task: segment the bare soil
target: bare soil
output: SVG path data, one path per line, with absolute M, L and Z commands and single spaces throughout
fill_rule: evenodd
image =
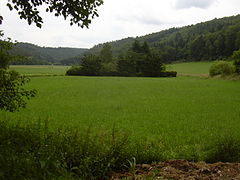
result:
M 155 164 L 150 165 L 146 164 L 138 165 L 137 164 L 135 168 L 131 168 L 131 172 L 115 173 L 112 177 L 113 180 L 124 179 L 122 178 L 129 179 L 156 179 L 191 180 L 240 180 L 240 163 L 224 163 L 220 162 L 218 163 L 210 164 L 203 162 L 191 162 L 184 160 L 173 160 Z

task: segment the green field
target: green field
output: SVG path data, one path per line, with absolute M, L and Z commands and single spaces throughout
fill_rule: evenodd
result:
M 187 62 L 183 63 L 180 63 L 170 64 L 166 66 L 167 68 L 167 70 L 172 70 L 177 71 L 179 75 L 196 75 L 205 76 L 209 74 L 209 69 L 213 62 Z
M 19 72 L 23 74 L 31 76 L 35 76 L 54 75 L 65 75 L 66 71 L 69 67 L 70 66 L 60 66 L 42 65 L 12 65 L 10 68 Z M 180 63 L 170 64 L 166 65 L 167 70 L 172 71 L 177 71 L 179 75 L 208 75 L 210 66 L 214 63 L 212 62 L 188 62 L 184 63 Z
M 61 66 L 43 65 L 13 65 L 9 67 L 11 68 L 9 69 L 15 70 L 21 73 L 22 74 L 29 76 L 38 76 L 59 75 L 65 75 L 66 71 L 69 67 L 70 66 Z
M 113 77 L 75 77 L 57 76 L 55 77 L 33 77 L 28 87 L 37 89 L 38 93 L 36 97 L 29 101 L 27 108 L 15 113 L 0 112 L 0 119 L 7 119 L 12 122 L 20 121 L 25 123 L 48 120 L 50 128 L 55 129 L 58 127 L 72 127 L 82 129 L 88 129 L 89 127 L 95 131 L 107 131 L 114 127 L 119 130 L 129 133 L 133 141 L 160 141 L 166 146 L 168 154 L 166 156 L 170 158 L 175 158 L 186 151 L 192 150 L 195 151 L 201 150 L 200 154 L 203 155 L 204 151 L 200 149 L 210 143 L 219 137 L 228 134 L 239 137 L 240 121 L 240 85 L 239 81 L 231 81 L 207 79 L 203 79 L 196 77 L 158 78 L 135 78 Z M 29 71 L 32 75 L 34 71 L 32 67 Z M 200 73 L 204 72 L 203 69 L 198 71 Z M 180 64 L 175 66 L 181 68 Z

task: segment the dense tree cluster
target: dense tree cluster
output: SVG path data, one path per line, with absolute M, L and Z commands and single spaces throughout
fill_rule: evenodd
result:
M 162 58 L 161 54 L 157 53 L 158 52 L 151 51 L 147 43 L 140 44 L 137 40 L 132 45 L 132 46 L 127 52 L 127 53 L 117 58 L 113 58 L 112 53 L 111 47 L 107 42 L 103 47 L 99 55 L 94 55 L 90 54 L 86 55 L 82 58 L 80 62 L 81 66 L 79 67 L 73 67 L 67 71 L 67 75 L 75 75 L 98 76 L 136 76 L 153 77 L 170 76 L 175 77 L 177 72 L 165 72 L 165 67 L 162 62 Z
M 161 74 L 165 69 L 165 68 L 162 62 L 162 58 L 161 54 L 151 51 L 147 43 L 145 42 L 141 45 L 136 39 L 133 44 L 129 51 L 126 54 L 126 55 L 120 58 L 119 59 L 117 63 L 117 68 L 119 73 L 128 76 L 148 76 L 152 77 L 161 76 Z

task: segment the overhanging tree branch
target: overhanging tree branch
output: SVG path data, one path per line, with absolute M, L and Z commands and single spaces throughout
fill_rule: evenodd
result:
M 20 18 L 23 19 L 27 20 L 27 21 L 29 25 L 33 23 L 38 27 L 41 28 L 43 23 L 43 20 L 41 16 L 40 17 L 39 7 L 45 4 L 47 6 L 46 8 L 46 12 L 49 12 L 54 13 L 55 16 L 63 16 L 64 18 L 65 19 L 70 18 L 70 25 L 76 24 L 82 28 L 86 27 L 88 28 L 92 20 L 96 17 L 98 17 L 97 8 L 99 6 L 103 4 L 103 0 L 8 0 L 8 1 L 7 5 L 12 12 L 13 9 L 17 11 Z M 0 21 L 1 23 L 1 18 Z

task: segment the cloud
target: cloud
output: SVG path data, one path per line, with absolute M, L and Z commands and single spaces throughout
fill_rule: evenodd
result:
M 181 23 L 181 20 L 175 18 L 175 14 L 171 12 L 166 13 L 162 12 L 161 13 L 157 12 L 157 13 L 152 11 L 152 12 L 141 11 L 141 12 L 130 13 L 126 16 L 118 15 L 115 17 L 115 20 L 125 22 L 131 24 L 136 23 L 134 24 L 144 25 L 149 26 L 147 25 L 154 26 L 158 26 L 176 24 Z
M 175 5 L 176 9 L 187 9 L 192 7 L 204 9 L 210 7 L 213 3 L 217 1 L 218 0 L 177 0 Z
M 30 42 L 42 46 L 67 47 L 65 46 L 76 47 L 85 47 L 89 48 L 99 43 L 130 37 L 140 36 L 154 32 L 156 32 L 173 27 L 179 27 L 206 21 L 217 18 L 239 14 L 240 0 L 159 0 L 104 0 L 104 5 L 99 8 L 99 17 L 93 20 L 89 29 L 82 29 L 76 26 L 69 26 L 69 21 L 64 21 L 62 17 L 55 17 L 54 14 L 48 13 L 44 11 L 40 11 L 44 21 L 43 27 L 40 29 L 33 26 L 29 26 L 27 22 L 19 19 L 19 17 L 16 11 L 9 11 L 4 1 L 0 0 L 0 14 L 4 18 L 3 22 L 0 26 L 0 30 L 4 30 L 6 36 L 19 41 Z
M 137 23 L 147 25 L 161 25 L 165 23 L 165 22 L 156 17 L 152 17 L 139 15 L 131 15 L 133 16 L 124 17 L 120 16 L 116 17 L 116 20 L 118 20 L 130 23 Z

